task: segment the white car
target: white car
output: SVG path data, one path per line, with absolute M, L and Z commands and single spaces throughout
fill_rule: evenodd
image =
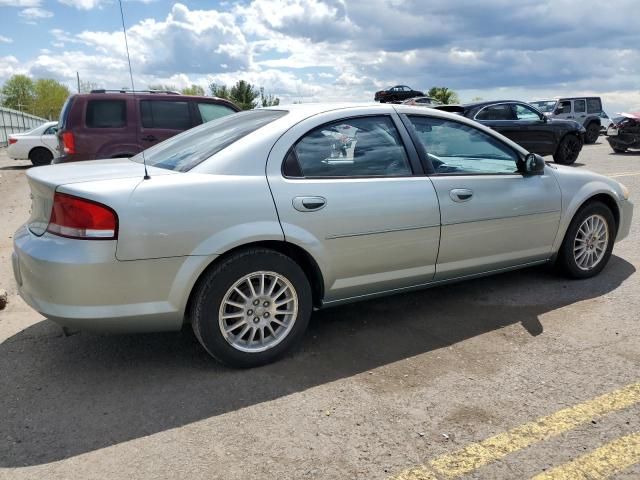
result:
M 8 139 L 7 155 L 11 158 L 17 160 L 30 160 L 36 166 L 45 165 L 50 164 L 53 158 L 57 155 L 58 141 L 56 135 L 58 122 L 57 121 L 47 122 L 28 132 L 11 134 Z

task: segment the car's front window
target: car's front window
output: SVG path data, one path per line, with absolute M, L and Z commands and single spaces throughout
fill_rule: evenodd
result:
M 249 134 L 289 113 L 283 110 L 252 110 L 220 118 L 183 132 L 135 156 L 132 160 L 143 164 L 143 155 L 147 165 L 178 171 L 188 171 L 203 161 Z
M 536 111 L 529 107 L 525 105 L 519 104 L 515 104 L 515 110 L 516 116 L 518 120 L 540 120 L 540 115 Z
M 515 151 L 492 136 L 472 126 L 445 119 L 422 116 L 408 116 L 437 173 L 442 174 L 512 174 L 517 172 L 517 163 L 518 157 Z

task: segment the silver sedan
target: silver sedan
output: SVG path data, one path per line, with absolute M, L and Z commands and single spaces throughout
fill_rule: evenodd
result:
M 577 168 L 550 165 L 499 134 L 475 122 L 447 112 L 401 105 L 329 105 L 309 104 L 249 111 L 222 118 L 182 133 L 130 159 L 115 159 L 33 168 L 27 173 L 32 195 L 32 216 L 14 237 L 13 266 L 20 293 L 30 306 L 65 327 L 98 331 L 144 331 L 177 330 L 189 322 L 205 349 L 215 358 L 231 366 L 250 367 L 273 361 L 300 341 L 314 309 L 551 262 L 571 278 L 586 278 L 598 274 L 609 261 L 614 243 L 628 235 L 633 210 L 626 187 L 611 179 Z

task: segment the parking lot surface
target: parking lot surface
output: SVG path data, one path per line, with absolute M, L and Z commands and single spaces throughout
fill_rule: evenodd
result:
M 243 479 L 512 479 L 640 478 L 640 274 L 640 154 L 614 155 L 602 136 L 597 144 L 585 146 L 574 168 L 586 168 L 615 178 L 628 186 L 637 209 L 629 238 L 615 246 L 610 264 L 597 278 L 581 281 L 563 279 L 547 268 L 535 268 L 316 312 L 301 350 L 273 365 L 246 371 L 231 370 L 214 363 L 190 332 L 121 336 L 78 333 L 66 338 L 58 326 L 29 309 L 17 296 L 10 263 L 13 231 L 29 217 L 29 192 L 25 176 L 28 162 L 13 162 L 0 152 L 0 287 L 8 291 L 8 305 L 0 314 L 0 479 L 136 479 L 140 478 Z

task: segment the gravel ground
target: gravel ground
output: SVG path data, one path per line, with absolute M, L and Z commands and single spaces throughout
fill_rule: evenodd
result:
M 606 393 L 640 381 L 640 219 L 638 207 L 629 239 L 616 245 L 612 259 L 601 275 L 588 281 L 568 281 L 541 267 L 323 311 L 315 314 L 301 350 L 271 366 L 238 372 L 220 367 L 206 355 L 190 332 L 123 336 L 103 336 L 81 333 L 65 338 L 59 327 L 31 310 L 17 296 L 10 263 L 12 233 L 28 217 L 29 193 L 25 178 L 27 163 L 10 161 L 2 152 L 0 156 L 0 288 L 8 292 L 8 304 L 0 314 L 0 478 L 87 479 L 189 478 L 194 479 L 384 479 L 449 452 Z M 468 473 L 465 478 L 527 478 L 574 459 L 620 437 L 640 431 L 640 402 L 511 453 L 495 462 Z M 628 186 L 636 205 L 640 196 L 640 154 L 613 155 L 603 139 L 595 145 L 585 146 L 576 166 L 614 176 Z M 625 468 L 616 478 L 640 478 L 639 464 Z

